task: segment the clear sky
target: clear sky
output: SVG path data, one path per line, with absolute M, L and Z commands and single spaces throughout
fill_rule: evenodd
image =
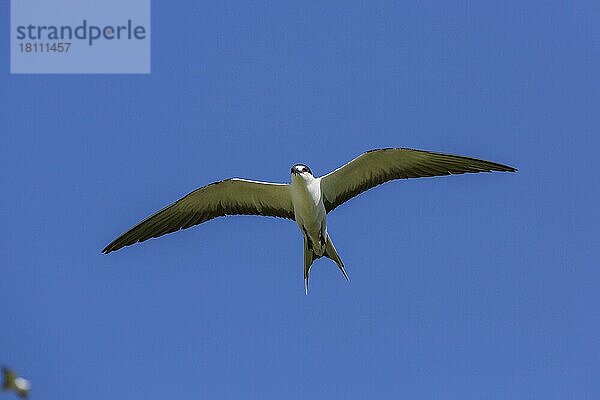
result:
M 0 43 L 1 142 L 0 298 L 3 304 L 0 331 L 0 363 L 8 364 L 33 382 L 32 399 L 498 399 L 600 399 L 600 310 L 598 154 L 600 122 L 600 3 L 593 1 L 396 2 L 392 1 L 204 2 L 182 0 L 178 2 L 153 1 L 151 75 L 9 75 L 7 27 Z M 302 238 L 294 222 L 272 218 L 227 217 L 107 255 L 99 253 L 108 242 L 141 219 L 197 187 L 231 176 L 287 182 L 291 165 L 301 161 L 322 175 L 366 150 L 381 147 L 408 147 L 469 155 L 519 167 L 518 174 L 481 174 L 394 182 L 375 189 L 336 209 L 328 218 L 329 231 L 351 277 L 349 285 L 330 260 L 318 260 L 312 270 L 310 295 L 304 296 Z M 7 2 L 0 2 L 0 26 L 9 26 Z

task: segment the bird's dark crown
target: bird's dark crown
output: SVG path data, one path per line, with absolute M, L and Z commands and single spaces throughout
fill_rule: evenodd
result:
M 305 165 L 301 164 L 295 164 L 291 169 L 291 173 L 294 174 L 298 174 L 307 172 L 308 173 L 312 175 L 312 173 L 309 167 Z

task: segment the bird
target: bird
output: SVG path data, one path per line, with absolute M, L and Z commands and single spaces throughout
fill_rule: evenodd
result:
M 10 369 L 6 367 L 2 367 L 3 381 L 2 389 L 5 391 L 10 390 L 14 391 L 18 396 L 24 399 L 28 397 L 31 386 L 29 381 L 21 377 L 17 376 L 15 372 Z
M 391 180 L 496 171 L 503 172 L 517 172 L 516 168 L 498 163 L 470 157 L 406 148 L 384 148 L 367 151 L 346 164 L 323 176 L 315 177 L 308 166 L 301 164 L 292 165 L 290 183 L 271 183 L 238 178 L 231 178 L 209 184 L 193 191 L 143 220 L 108 244 L 101 252 L 107 254 L 133 244 L 197 225 L 221 216 L 236 215 L 253 215 L 277 217 L 295 221 L 304 238 L 304 273 L 305 293 L 308 294 L 310 269 L 315 260 L 325 256 L 336 264 L 345 279 L 349 282 L 349 276 L 327 230 L 327 215 L 348 200 L 372 188 Z

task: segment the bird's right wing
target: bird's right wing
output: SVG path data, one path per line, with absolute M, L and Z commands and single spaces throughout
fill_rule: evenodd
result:
M 258 215 L 294 219 L 294 211 L 289 189 L 289 185 L 254 181 L 233 178 L 211 184 L 195 190 L 184 197 L 147 218 L 116 239 L 103 249 L 103 253 L 108 253 L 129 245 L 179 230 L 188 228 L 220 216 L 233 215 Z
M 412 178 L 495 171 L 516 172 L 515 168 L 501 164 L 469 157 L 403 148 L 388 148 L 368 151 L 346 164 L 321 178 L 321 187 L 326 212 L 329 212 L 341 204 L 367 190 L 388 181 L 396 179 Z

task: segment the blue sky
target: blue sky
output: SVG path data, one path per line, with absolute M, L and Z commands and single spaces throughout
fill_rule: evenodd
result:
M 8 38 L 0 41 L 2 147 L 0 151 L 2 178 L 0 249 L 0 297 L 4 304 L 0 336 L 0 363 L 8 364 L 33 381 L 32 399 L 160 399 L 183 398 L 331 399 L 398 398 L 449 399 L 563 399 L 600 397 L 600 341 L 597 147 L 600 124 L 599 2 L 354 2 L 154 2 L 152 12 L 152 73 L 148 75 L 9 75 Z M 293 222 L 260 217 L 227 217 L 105 256 L 99 252 L 111 240 L 144 217 L 199 186 L 231 176 L 286 182 L 292 164 L 303 161 L 317 174 L 326 173 L 364 151 L 381 147 L 410 147 L 475 156 L 519 167 L 519 174 L 486 174 L 393 182 L 360 196 L 329 215 L 328 229 L 352 279 L 347 285 L 332 261 L 318 260 L 312 270 L 310 296 L 303 295 L 301 234 Z M 9 26 L 8 5 L 0 3 L 1 24 Z

